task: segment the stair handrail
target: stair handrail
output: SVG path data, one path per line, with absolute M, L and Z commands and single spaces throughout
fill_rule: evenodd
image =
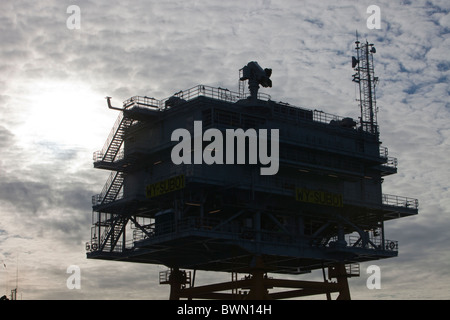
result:
M 104 186 L 100 195 L 101 195 L 101 202 L 102 204 L 104 200 L 114 181 L 117 174 L 119 174 L 119 172 L 112 171 L 109 176 Z

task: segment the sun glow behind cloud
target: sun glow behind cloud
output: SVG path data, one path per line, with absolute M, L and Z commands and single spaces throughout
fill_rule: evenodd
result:
M 99 108 L 106 106 L 102 96 L 91 90 L 87 84 L 70 82 L 44 81 L 44 82 L 30 84 L 30 91 L 27 97 L 27 112 L 22 115 L 23 121 L 22 125 L 17 129 L 16 133 L 24 142 L 29 143 L 45 142 L 65 146 L 92 149 L 99 147 L 99 142 L 98 137 L 105 134 L 105 131 L 108 126 L 101 123 L 108 123 L 107 119 L 111 117 L 111 113 L 103 112 L 105 108 Z

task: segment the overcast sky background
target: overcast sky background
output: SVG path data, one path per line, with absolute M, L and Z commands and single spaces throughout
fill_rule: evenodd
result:
M 450 59 L 450 4 L 449 0 L 387 1 L 326 0 L 288 1 L 194 1 L 188 0 L 142 1 L 87 1 L 65 0 L 20 1 L 4 0 L 0 3 L 0 258 L 0 295 L 7 294 L 15 287 L 18 269 L 19 299 L 168 299 L 169 287 L 158 285 L 158 273 L 167 268 L 158 266 L 86 260 L 85 243 L 90 238 L 91 218 L 91 196 L 100 192 L 109 172 L 93 169 L 92 153 L 102 147 L 118 113 L 107 108 L 104 96 L 112 96 L 115 106 L 133 95 L 145 95 L 161 99 L 201 83 L 238 91 L 238 70 L 250 61 L 257 60 L 263 68 L 273 68 L 273 89 L 261 89 L 275 100 L 343 116 L 359 117 L 351 66 L 356 30 L 376 46 L 375 69 L 380 81 L 377 92 L 381 138 L 390 155 L 399 158 L 399 174 L 385 178 L 383 193 L 419 198 L 420 204 L 419 215 L 387 223 L 386 239 L 399 240 L 399 257 L 375 262 L 381 269 L 381 290 L 369 290 L 366 286 L 368 263 L 361 264 L 361 277 L 350 279 L 352 299 L 450 299 L 450 293 L 450 145 Z M 81 268 L 81 290 L 68 290 L 66 268 L 75 264 Z M 381 8 L 381 29 L 368 30 L 366 22 L 370 15 L 366 11 L 371 4 Z M 69 30 L 65 21 L 72 15 L 65 10 L 71 5 L 78 5 L 81 10 L 81 29 Z M 197 284 L 230 279 L 229 275 L 201 272 L 196 277 Z

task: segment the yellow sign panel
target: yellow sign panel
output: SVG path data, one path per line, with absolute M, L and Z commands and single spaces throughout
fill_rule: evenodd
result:
M 336 194 L 328 192 L 314 190 L 310 190 L 302 188 L 296 188 L 296 199 L 297 201 L 329 206 L 338 207 L 343 207 L 343 196 L 340 194 Z
M 147 198 L 151 198 L 155 197 L 171 192 L 182 189 L 185 187 L 185 177 L 184 175 L 180 175 L 174 177 L 151 184 L 146 186 L 146 196 Z

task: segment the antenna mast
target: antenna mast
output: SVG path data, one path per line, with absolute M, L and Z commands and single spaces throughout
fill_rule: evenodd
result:
M 18 284 L 18 276 L 19 270 L 18 261 L 18 255 L 17 253 L 17 257 L 16 274 L 16 284 L 15 288 L 11 290 L 11 300 L 17 300 Z
M 352 57 L 352 67 L 356 72 L 353 76 L 353 81 L 359 84 L 360 98 L 359 98 L 361 113 L 360 122 L 362 130 L 374 134 L 378 133 L 376 99 L 375 91 L 378 80 L 374 73 L 373 59 L 373 55 L 376 51 L 374 45 L 367 42 L 362 44 L 358 39 L 358 34 L 356 33 L 357 39 L 355 43 L 356 45 L 357 57 Z

